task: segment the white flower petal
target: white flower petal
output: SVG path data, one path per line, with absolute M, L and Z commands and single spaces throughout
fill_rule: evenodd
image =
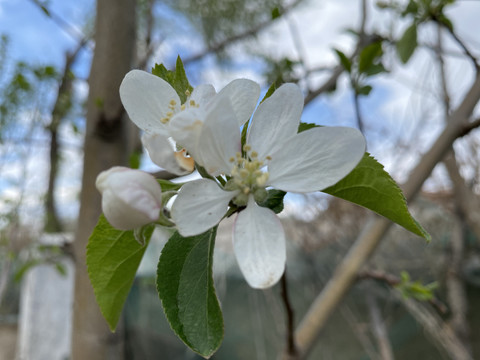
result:
M 272 210 L 258 206 L 251 195 L 248 204 L 245 210 L 241 211 L 236 220 L 233 233 L 234 251 L 240 268 L 244 276 L 251 287 L 263 289 L 273 286 L 280 278 L 284 271 L 286 259 L 286 248 L 284 231 L 279 219 Z
M 99 174 L 96 181 L 96 187 L 102 194 L 102 209 L 105 216 L 111 225 L 122 230 L 131 230 L 155 221 L 159 218 L 159 213 L 161 209 L 161 187 L 153 176 L 142 171 L 117 166 L 110 169 Z
M 176 103 L 174 112 L 180 110 L 180 100 L 175 90 L 164 80 L 156 76 L 140 70 L 131 70 L 124 78 L 120 87 L 120 94 L 121 100 L 131 120 L 141 129 L 145 131 L 166 133 L 165 126 L 160 120 L 167 116 L 167 112 L 172 111 L 169 107 L 171 99 Z
M 153 162 L 167 171 L 176 175 L 182 176 L 191 173 L 194 169 L 193 159 L 183 157 L 183 152 L 175 152 L 173 144 L 169 141 L 168 137 L 157 133 L 144 133 L 141 139 L 144 146 Z
M 280 148 L 285 140 L 297 133 L 303 108 L 304 100 L 301 90 L 296 84 L 284 84 L 279 88 L 267 99 L 258 107 L 254 114 L 248 134 L 247 141 L 258 154 L 260 159 L 264 159 L 268 155 L 270 155 Z
M 237 192 L 227 192 L 220 188 L 214 181 L 207 179 L 200 179 L 183 185 L 179 193 L 172 206 L 171 215 L 177 227 L 180 234 L 185 237 L 200 234 L 218 224 L 227 211 L 228 204 L 231 199 L 239 193 Z
M 236 79 L 228 84 L 220 91 L 218 95 L 227 96 L 230 100 L 238 122 L 238 126 L 242 126 L 251 116 L 257 104 L 260 93 L 260 86 L 253 81 L 246 79 Z
M 232 169 L 233 164 L 230 160 L 235 158 L 236 153 L 240 151 L 241 147 L 240 131 L 229 99 L 220 95 L 212 102 L 216 103 L 209 107 L 209 110 L 205 117 L 205 120 L 196 146 L 193 152 L 192 152 L 196 162 L 203 166 L 209 174 L 216 176 L 223 174 L 229 174 Z
M 205 110 L 198 108 L 187 108 L 176 115 L 171 119 L 168 125 L 168 130 L 173 139 L 179 144 L 187 149 L 191 153 L 193 152 L 196 145 L 202 129 L 205 116 Z
M 198 105 L 202 106 L 206 104 L 211 100 L 213 99 L 216 94 L 215 88 L 212 85 L 208 84 L 201 84 L 194 88 L 189 100 L 193 100 Z
M 268 166 L 269 176 L 268 185 L 284 191 L 297 192 L 308 192 L 319 191 L 335 184 L 351 172 L 362 158 L 366 148 L 365 138 L 358 129 L 343 127 L 317 127 L 300 133 L 285 142 L 279 150 L 272 155 L 272 159 Z

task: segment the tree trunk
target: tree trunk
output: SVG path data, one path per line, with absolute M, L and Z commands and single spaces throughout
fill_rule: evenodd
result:
M 112 166 L 126 164 L 129 156 L 128 132 L 129 124 L 119 98 L 119 85 L 132 64 L 135 45 L 135 14 L 136 0 L 97 0 L 95 50 L 89 80 L 89 92 L 87 110 L 87 123 L 84 148 L 84 162 L 80 211 L 74 246 L 76 265 L 72 347 L 72 359 L 77 360 L 90 360 L 123 359 L 122 337 L 120 333 L 111 334 L 105 321 L 101 315 L 90 284 L 85 263 L 86 259 L 86 244 L 101 211 L 101 198 L 95 187 L 95 181 L 98 173 Z

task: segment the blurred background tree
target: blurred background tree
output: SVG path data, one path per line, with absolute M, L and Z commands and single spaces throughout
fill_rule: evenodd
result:
M 149 69 L 155 63 L 164 63 L 171 68 L 178 53 L 182 57 L 192 83 L 213 82 L 218 90 L 234 77 L 252 77 L 265 88 L 272 82 L 297 82 L 304 92 L 306 108 L 303 120 L 328 125 L 358 126 L 367 138 L 370 151 L 404 187 L 407 197 L 412 200 L 428 177 L 424 190 L 435 193 L 429 200 L 448 214 L 450 227 L 442 247 L 443 271 L 429 273 L 428 279 L 440 281 L 439 296 L 450 310 L 439 319 L 430 305 L 399 299 L 433 339 L 441 354 L 460 359 L 474 358 L 476 339 L 467 315 L 473 304 L 469 285 L 480 267 L 471 266 L 479 257 L 480 220 L 478 137 L 478 113 L 474 110 L 480 96 L 477 43 L 471 32 L 463 31 L 461 15 L 477 5 L 459 1 L 423 0 L 373 2 L 362 0 L 342 3 L 303 1 L 127 0 L 123 6 L 110 0 L 87 1 L 84 22 L 73 26 L 57 10 L 56 2 L 32 0 L 27 2 L 38 10 L 35 16 L 47 18 L 70 38 L 70 45 L 64 49 L 64 56 L 53 64 L 41 64 L 30 58 L 20 59 L 10 57 L 8 37 L 2 37 L 0 48 L 0 165 L 2 176 L 0 305 L 14 277 L 33 265 L 53 259 L 50 255 L 33 256 L 31 250 L 41 232 L 77 231 L 73 251 L 77 263 L 73 340 L 73 357 L 77 359 L 121 359 L 123 355 L 122 332 L 112 336 L 96 308 L 84 266 L 85 243 L 100 211 L 99 196 L 94 188 L 95 174 L 111 166 L 121 164 L 157 171 L 143 155 L 138 130 L 126 119 L 118 97 L 118 86 L 125 73 L 132 68 Z M 391 359 L 395 352 L 388 337 L 388 326 L 378 319 L 378 301 L 384 301 L 384 294 L 357 282 L 359 274 L 370 279 L 373 272 L 364 273 L 360 270 L 376 249 L 388 228 L 388 223 L 367 222 L 366 218 L 345 225 L 341 222 L 359 210 L 338 205 L 325 198 L 291 199 L 288 216 L 309 213 L 311 221 L 290 219 L 292 228 L 310 229 L 290 236 L 310 262 L 326 249 L 325 239 L 337 251 L 339 267 L 322 273 L 321 285 L 334 275 L 317 300 L 315 331 L 306 336 L 302 324 L 295 335 L 292 329 L 286 332 L 300 347 L 285 350 L 292 357 L 296 350 L 310 353 L 318 332 L 352 286 L 362 294 L 375 293 L 368 298 L 369 320 L 374 330 L 366 337 L 356 330 L 361 347 L 373 358 Z M 375 279 L 390 288 L 401 283 L 400 270 L 411 270 L 412 264 L 390 268 L 376 257 L 368 268 L 384 272 Z M 316 31 L 322 21 L 328 26 L 336 21 L 325 17 L 322 11 L 347 19 L 346 33 L 331 40 Z M 358 328 L 357 318 L 341 304 L 341 312 L 353 328 Z M 309 304 L 306 300 L 295 312 L 297 324 Z M 326 209 L 339 214 L 337 219 L 324 219 Z M 368 224 L 351 248 L 354 239 L 364 223 Z M 416 247 L 411 242 L 404 233 L 404 246 Z M 397 283 L 383 273 L 393 271 Z M 341 227 L 356 229 L 343 235 Z M 327 35 L 340 30 L 323 28 Z M 398 94 L 401 98 L 398 104 L 390 100 Z M 81 161 L 83 156 L 83 179 L 80 184 Z M 333 226 L 336 231 L 324 232 L 326 226 Z M 65 198 L 66 187 L 73 195 Z M 68 245 L 61 249 L 72 253 Z M 79 206 L 77 195 L 82 187 Z M 313 301 L 314 291 L 307 297 Z

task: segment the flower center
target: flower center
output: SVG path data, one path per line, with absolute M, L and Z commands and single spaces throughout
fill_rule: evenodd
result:
M 227 182 L 226 187 L 229 190 L 240 190 L 240 194 L 236 196 L 233 200 L 234 203 L 239 206 L 244 206 L 247 204 L 249 195 L 252 194 L 257 202 L 261 202 L 265 200 L 267 196 L 267 192 L 265 186 L 269 176 L 268 172 L 261 171 L 264 166 L 264 161 L 258 159 L 258 153 L 251 149 L 251 145 L 246 144 L 243 149 L 245 154 L 244 158 L 240 152 L 236 153 L 236 158 L 230 158 L 230 162 L 234 163 L 234 166 L 231 172 L 232 178 Z
M 178 112 L 176 109 L 177 103 L 174 99 L 170 100 L 168 107 L 169 109 L 165 115 L 166 116 L 160 119 L 160 120 L 163 124 L 167 124 L 171 119 Z M 187 107 L 189 108 L 193 107 L 198 108 L 200 105 L 195 102 L 195 100 L 189 98 L 191 94 L 189 90 L 186 90 L 185 93 L 187 97 L 187 99 L 185 103 L 181 105 L 180 110 L 181 111 L 185 110 Z

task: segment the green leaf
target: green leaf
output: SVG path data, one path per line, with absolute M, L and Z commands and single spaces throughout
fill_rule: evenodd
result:
M 356 90 L 358 95 L 368 96 L 370 93 L 372 89 L 372 86 L 368 85 L 364 85 L 366 86 L 363 86 Z
M 342 52 L 336 49 L 334 49 L 334 50 L 339 58 L 340 62 L 347 72 L 351 73 L 351 62 L 346 55 Z
M 431 237 L 411 215 L 408 210 L 405 198 L 401 190 L 388 173 L 384 171 L 383 166 L 373 158 L 370 154 L 366 153 L 363 158 L 353 171 L 336 184 L 322 191 L 324 192 L 349 201 L 369 209 L 379 214 L 400 225 L 406 229 L 430 241 Z
M 428 301 L 434 299 L 434 290 L 438 288 L 438 282 L 433 282 L 425 285 L 418 281 L 411 281 L 410 276 L 406 271 L 402 271 L 401 276 L 401 282 L 394 287 L 399 290 L 405 299 L 409 298 L 413 298 L 420 301 Z
M 177 191 L 185 184 L 183 183 L 174 183 L 168 180 L 161 179 L 157 179 L 157 181 L 160 185 L 162 190 L 162 192 L 173 191 Z
M 171 327 L 178 337 L 191 349 L 205 358 L 209 358 L 219 347 L 222 341 L 224 332 L 222 312 L 215 291 L 212 272 L 213 260 L 213 254 L 216 232 L 216 226 L 206 232 L 196 236 L 184 238 L 177 232 L 171 237 L 163 249 L 159 260 L 157 272 L 157 289 L 167 318 Z
M 298 129 L 298 133 L 302 132 L 315 127 L 318 127 L 319 125 L 312 123 L 308 123 L 300 122 Z
M 141 162 L 142 152 L 136 150 L 132 152 L 129 157 L 129 167 L 133 169 L 139 169 Z
M 382 63 L 377 63 L 379 64 L 373 64 L 363 72 L 367 76 L 371 76 L 379 74 L 379 73 L 388 72 L 386 68 L 384 67 Z
M 284 206 L 283 200 L 285 195 L 286 195 L 286 192 L 280 190 L 274 189 L 272 189 L 267 191 L 268 196 L 265 200 L 258 204 L 263 207 L 269 208 L 277 214 L 281 212 L 283 210 Z
M 87 247 L 86 261 L 89 277 L 93 287 L 97 302 L 103 315 L 107 321 L 111 330 L 114 331 L 120 317 L 122 309 L 134 280 L 135 275 L 155 226 L 150 226 L 145 230 L 145 234 L 146 245 L 142 246 L 135 239 L 133 231 L 123 231 L 112 227 L 102 214 L 89 239 Z
M 168 70 L 166 68 L 163 64 L 155 64 L 154 68 L 152 68 L 152 74 L 157 76 L 168 82 L 176 91 L 183 105 L 187 99 L 187 94 L 192 92 L 193 88 L 190 84 L 186 75 L 182 60 L 178 55 L 176 63 L 176 67 L 174 71 Z
M 276 7 L 272 9 L 271 14 L 271 19 L 274 20 L 280 17 L 281 16 L 280 9 L 277 7 Z
M 382 46 L 381 42 L 375 42 L 362 49 L 359 56 L 359 61 L 358 70 L 360 73 L 364 73 L 373 65 L 375 60 L 379 58 L 383 54 Z
M 414 22 L 410 27 L 408 27 L 401 38 L 396 45 L 397 53 L 400 59 L 404 64 L 407 63 L 410 58 L 414 52 L 417 46 L 417 27 Z

